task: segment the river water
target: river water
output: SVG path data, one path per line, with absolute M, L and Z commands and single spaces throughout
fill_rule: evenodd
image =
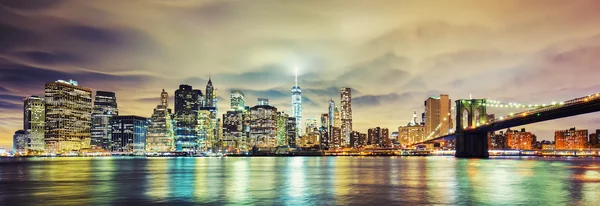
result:
M 600 205 L 600 158 L 542 158 L 538 157 L 522 158 L 460 159 L 450 157 L 238 157 L 216 158 L 155 158 L 101 157 L 97 158 L 8 158 L 0 159 L 0 205 L 201 205 L 410 205 L 427 205 L 431 204 L 460 205 Z

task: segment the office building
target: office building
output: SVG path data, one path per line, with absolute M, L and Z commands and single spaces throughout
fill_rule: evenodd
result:
M 588 131 L 586 130 L 576 130 L 576 128 L 571 128 L 567 130 L 561 130 L 555 131 L 555 139 L 556 149 L 559 150 L 575 150 L 584 149 L 587 141 L 588 135 Z
M 80 87 L 77 82 L 72 80 L 68 81 L 58 80 L 58 81 L 45 84 L 45 99 L 46 103 L 45 126 L 45 139 L 46 152 L 51 153 L 61 153 L 73 151 L 80 151 L 83 149 L 89 149 L 91 140 L 90 132 L 92 108 L 92 93 L 91 89 Z
M 111 131 L 112 126 L 110 123 L 110 121 L 113 117 L 118 116 L 118 109 L 117 104 L 116 97 L 115 93 L 106 91 L 96 91 L 95 99 L 93 103 L 93 108 L 91 120 L 91 149 L 97 151 L 107 151 L 110 145 L 111 137 L 112 132 Z
M 146 152 L 152 153 L 163 152 L 171 152 L 175 150 L 175 137 L 173 129 L 173 121 L 170 113 L 167 107 L 169 101 L 162 101 L 161 99 L 161 104 L 155 108 L 148 124 L 146 139 Z
M 169 108 L 168 105 L 169 107 L 168 102 L 168 93 L 163 89 L 162 88 L 161 97 L 161 105 L 163 105 L 165 109 L 166 107 L 167 109 Z
M 175 145 L 176 151 L 191 152 L 195 151 L 198 147 L 198 133 L 197 129 L 199 109 L 203 103 L 203 96 L 201 90 L 194 90 L 190 85 L 180 85 L 179 88 L 175 92 L 175 108 L 173 116 L 174 125 Z
M 112 126 L 112 132 L 111 137 L 112 139 L 110 148 L 113 153 L 125 153 L 144 154 L 146 150 L 146 137 L 148 125 L 148 119 L 143 117 L 135 116 L 117 116 L 112 118 L 110 122 Z
M 197 141 L 199 145 L 197 149 L 200 150 L 213 151 L 213 150 L 221 148 L 222 145 L 218 145 L 221 140 L 221 131 L 219 131 L 220 125 L 220 120 L 217 116 L 217 109 L 213 107 L 202 107 L 198 113 L 197 131 L 198 139 Z M 204 145 L 204 147 L 201 146 Z
M 451 108 L 451 101 L 448 95 L 442 94 L 438 97 L 432 97 L 428 98 L 425 102 L 425 137 L 436 137 L 450 132 L 453 127 L 451 115 L 450 116 Z M 440 128 L 436 130 L 439 124 Z
M 360 132 L 356 131 L 352 131 L 350 138 L 350 144 L 347 145 L 350 147 L 355 148 L 360 147 L 360 140 L 359 142 L 360 136 Z
M 21 154 L 24 155 L 28 153 L 28 143 L 29 135 L 27 131 L 22 130 L 18 130 L 14 133 L 13 138 L 13 152 L 17 154 Z
M 376 147 L 389 147 L 391 146 L 391 142 L 389 138 L 389 132 L 388 128 L 374 127 L 376 128 L 372 128 L 368 129 L 368 144 L 373 146 Z
M 329 146 L 332 147 L 337 147 L 335 148 L 341 147 L 343 146 L 341 134 L 341 128 L 339 127 L 331 127 L 330 139 Z
M 279 113 L 278 111 L 277 124 L 277 145 L 280 146 L 287 146 L 289 142 L 288 139 L 288 132 L 287 123 L 289 116 L 289 115 L 282 111 L 280 111 Z
M 277 114 L 277 108 L 269 105 L 258 105 L 250 108 L 250 129 L 249 146 L 261 148 L 269 148 L 277 146 L 277 125 L 278 121 Z
M 242 91 L 238 90 L 231 90 L 230 99 L 230 109 L 232 110 L 241 111 L 245 110 L 245 95 Z
M 351 133 L 353 132 L 352 127 L 352 105 L 351 88 L 345 87 L 341 89 L 341 123 L 342 137 L 345 141 L 345 145 L 352 145 L 351 142 Z
M 297 143 L 298 138 L 297 137 L 297 133 L 296 128 L 297 130 L 296 123 L 296 117 L 288 117 L 287 122 L 286 120 L 286 125 L 288 145 L 293 148 L 297 147 L 298 144 Z
M 305 127 L 306 129 L 305 133 L 308 134 L 318 132 L 317 121 L 317 119 L 315 118 L 307 118 Z
M 425 138 L 424 126 L 423 125 L 418 123 L 417 120 L 417 116 L 416 111 L 413 115 L 412 121 L 410 122 L 405 126 L 400 126 L 398 129 L 398 138 L 397 136 L 398 142 L 402 145 L 407 145 L 423 141 Z
M 246 140 L 246 134 L 247 134 L 244 130 L 245 127 L 244 122 L 245 114 L 244 110 L 231 110 L 223 114 L 223 122 L 222 126 L 223 130 L 222 145 L 223 150 L 230 152 L 247 151 Z
M 45 126 L 45 102 L 44 98 L 36 96 L 31 96 L 24 99 L 24 123 L 23 130 L 27 132 L 29 136 L 28 145 L 28 149 L 33 152 L 39 153 L 44 151 L 44 134 Z

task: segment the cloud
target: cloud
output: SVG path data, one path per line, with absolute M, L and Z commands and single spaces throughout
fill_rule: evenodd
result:
M 15 9 L 22 10 L 37 10 L 50 8 L 64 1 L 60 0 L 34 0 L 30 1 L 12 0 L 3 0 L 0 4 L 0 5 Z

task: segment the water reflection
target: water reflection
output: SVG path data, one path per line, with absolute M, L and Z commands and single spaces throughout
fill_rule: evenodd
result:
M 190 205 L 203 204 L 226 205 L 301 205 L 324 204 L 332 205 L 365 204 L 387 205 L 392 204 L 442 204 L 557 205 L 569 204 L 592 205 L 600 202 L 600 165 L 594 158 L 518 158 L 481 160 L 477 159 L 457 159 L 449 157 L 302 157 L 280 158 L 270 157 L 256 158 L 146 158 L 107 157 L 103 158 L 54 158 L 0 159 L 0 205 L 60 205 L 169 204 Z

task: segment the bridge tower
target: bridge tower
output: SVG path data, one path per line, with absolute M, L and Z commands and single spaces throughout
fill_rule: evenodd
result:
M 455 157 L 485 158 L 489 157 L 488 148 L 488 135 L 486 131 L 481 131 L 475 130 L 475 128 L 486 123 L 487 122 L 486 103 L 486 99 L 470 99 L 466 100 L 462 99 L 460 100 L 456 100 L 456 131 L 455 129 L 456 141 L 455 145 L 456 149 Z

